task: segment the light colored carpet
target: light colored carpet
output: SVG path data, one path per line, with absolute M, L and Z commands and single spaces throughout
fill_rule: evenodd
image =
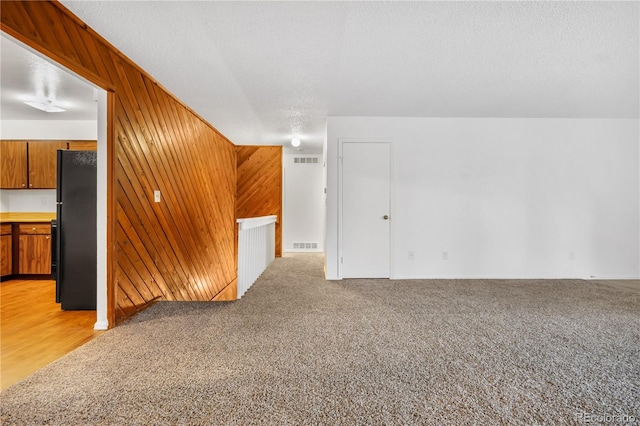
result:
M 414 281 L 358 280 L 327 282 L 323 279 L 321 256 L 299 256 L 277 259 L 240 301 L 228 303 L 197 303 L 159 302 L 127 323 L 108 332 L 0 394 L 1 424 L 238 424 L 576 424 L 588 416 L 595 420 L 604 416 L 630 416 L 640 420 L 640 293 L 579 280 L 456 281 L 444 280 Z

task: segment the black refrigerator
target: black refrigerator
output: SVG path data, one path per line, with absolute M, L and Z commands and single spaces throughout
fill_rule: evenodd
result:
M 61 304 L 62 310 L 96 310 L 97 262 L 96 220 L 97 160 L 96 151 L 79 151 L 57 150 L 57 180 L 56 193 L 57 209 L 56 220 L 52 221 L 52 270 L 53 278 L 56 282 L 56 302 Z

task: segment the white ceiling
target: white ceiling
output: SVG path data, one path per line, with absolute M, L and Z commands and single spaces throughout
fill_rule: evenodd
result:
M 95 100 L 93 87 L 51 62 L 34 53 L 2 32 L 0 39 L 0 119 L 5 120 L 97 120 L 97 105 Z M 41 111 L 25 104 L 25 101 L 39 100 L 52 100 L 52 104 L 56 105 L 66 110 L 65 112 L 49 113 Z
M 639 2 L 631 2 L 259 2 L 165 1 L 61 1 L 64 5 L 237 144 L 285 144 L 294 135 L 299 135 L 306 150 L 319 149 L 323 142 L 326 116 L 532 117 L 639 118 Z

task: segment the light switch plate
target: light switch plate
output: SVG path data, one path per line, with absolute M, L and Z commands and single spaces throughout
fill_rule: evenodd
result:
M 161 195 L 160 190 L 154 190 L 154 201 L 157 203 L 159 203 L 161 199 Z

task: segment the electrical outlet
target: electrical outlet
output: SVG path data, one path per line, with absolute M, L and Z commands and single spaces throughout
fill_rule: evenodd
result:
M 154 202 L 159 203 L 161 199 L 161 195 L 160 190 L 155 190 L 154 193 Z
M 45 197 L 41 197 L 41 203 L 42 205 L 46 205 L 46 199 Z
M 575 261 L 575 251 L 574 253 L 573 251 L 569 253 L 569 260 L 571 261 Z
M 415 255 L 414 251 L 409 251 L 408 254 L 408 259 L 413 260 L 415 259 Z
M 449 256 L 448 257 L 448 252 L 446 251 L 442 251 L 442 260 L 448 260 Z

